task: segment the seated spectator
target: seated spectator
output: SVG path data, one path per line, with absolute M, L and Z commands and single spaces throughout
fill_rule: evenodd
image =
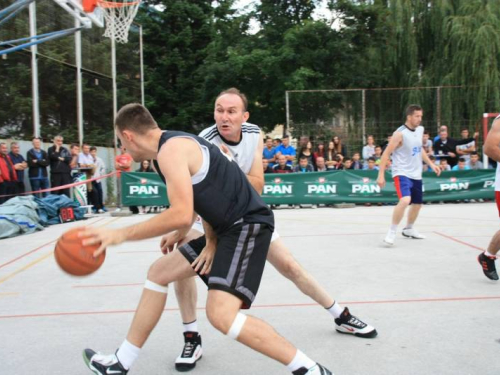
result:
M 382 146 L 382 153 L 384 152 L 392 138 L 393 134 L 392 132 L 388 132 L 386 137 L 386 141 L 383 142 L 381 146 Z
M 454 166 L 457 162 L 457 146 L 461 145 L 465 145 L 470 143 L 474 141 L 474 138 L 466 138 L 459 140 L 455 140 L 449 137 L 446 130 L 442 130 L 439 135 L 438 141 L 434 143 L 434 149 L 437 158 L 441 158 L 441 156 L 446 156 L 448 160 L 448 165 Z M 473 137 L 477 137 L 479 133 L 475 133 Z
M 422 171 L 425 172 L 431 172 L 433 171 L 429 164 L 423 163 L 423 167 Z M 436 158 L 433 156 L 435 155 L 429 155 L 429 159 L 434 165 Z
M 468 166 L 466 161 L 465 158 L 460 157 L 458 161 L 458 164 L 453 167 L 452 170 L 455 171 L 459 171 L 470 170 L 470 167 Z
M 434 151 L 433 150 L 433 142 L 429 139 L 430 137 L 430 135 L 428 131 L 426 130 L 424 130 L 423 137 L 423 146 L 422 146 L 425 153 L 429 156 L 433 155 Z
M 434 143 L 438 141 L 440 138 L 440 133 L 443 131 L 448 132 L 448 128 L 447 125 L 443 125 L 439 127 L 439 129 L 438 134 L 434 137 L 433 142 L 433 146 L 434 148 Z
M 294 147 L 290 145 L 290 137 L 286 134 L 282 139 L 282 144 L 278 147 L 276 149 L 276 156 L 280 156 L 281 155 L 285 156 L 288 165 L 291 166 L 293 163 L 296 157 L 296 151 Z
M 299 160 L 299 164 L 294 168 L 294 172 L 304 173 L 307 172 L 313 172 L 314 170 L 313 166 L 310 163 L 309 165 L 308 159 L 306 156 L 302 156 Z
M 27 160 L 29 168 L 28 173 L 32 191 L 35 191 L 48 189 L 49 185 L 47 168 L 49 164 L 48 154 L 45 150 L 41 149 L 41 138 L 33 138 L 32 142 L 33 148 L 27 152 Z M 44 197 L 48 195 L 48 192 L 34 194 L 38 197 Z
M 265 174 L 268 173 L 272 173 L 274 172 L 273 169 L 269 164 L 266 158 L 262 160 L 263 166 L 263 171 Z
M 306 157 L 308 162 L 311 166 L 314 166 L 315 164 L 312 149 L 312 144 L 309 140 L 306 144 L 306 146 L 301 149 L 298 156 L 299 158 Z
M 13 164 L 16 171 L 17 177 L 17 181 L 15 184 L 16 194 L 21 194 L 26 191 L 24 183 L 24 170 L 28 168 L 28 164 L 24 158 L 20 153 L 20 145 L 16 142 L 12 142 L 10 146 L 11 146 L 11 152 L 9 153 L 9 157 Z
M 273 143 L 272 138 L 268 137 L 265 140 L 265 145 L 263 151 L 263 160 L 267 160 L 269 166 L 271 167 L 275 164 L 276 158 L 276 149 L 277 148 L 273 147 Z
M 328 147 L 326 151 L 325 161 L 327 169 L 330 170 L 334 170 L 337 163 L 336 154 L 334 147 L 334 142 L 330 140 Z
M 374 138 L 372 135 L 368 135 L 367 140 L 367 144 L 363 147 L 362 152 L 362 156 L 365 161 L 367 160 L 375 154 L 375 147 Z
M 359 170 L 364 169 L 362 161 L 360 159 L 360 154 L 359 152 L 355 152 L 352 157 L 352 168 L 350 169 Z
M 450 164 L 449 166 L 447 159 L 445 158 L 443 158 L 439 160 L 439 166 L 442 171 L 450 171 L 451 169 Z
M 343 170 L 343 159 L 344 159 L 341 154 L 337 154 L 335 157 L 336 164 L 334 166 L 332 170 Z
M 273 138 L 272 144 L 274 148 L 278 148 L 282 143 L 282 142 L 281 138 L 275 138 L 274 140 Z
M 347 156 L 347 152 L 346 145 L 343 144 L 339 136 L 334 136 L 332 139 L 334 146 L 335 153 L 340 156 L 340 161 L 342 161 L 344 157 L 345 157 Z
M 469 163 L 470 159 L 470 155 L 471 153 L 476 151 L 476 143 L 474 138 L 473 140 L 468 143 L 456 146 L 456 153 L 459 158 L 461 158 L 465 159 L 467 166 Z M 469 135 L 469 131 L 466 127 L 461 130 L 461 138 L 462 140 L 466 139 L 470 140 Z
M 327 171 L 327 167 L 326 166 L 324 157 L 322 157 L 320 156 L 316 158 L 316 171 L 320 172 Z
M 286 155 L 281 155 L 279 156 L 278 157 L 278 164 L 277 164 L 273 166 L 273 172 L 276 173 L 289 173 L 293 172 L 293 170 L 291 166 L 287 164 L 287 160 L 285 156 Z
M 16 194 L 16 190 L 17 176 L 14 165 L 8 155 L 8 149 L 7 144 L 2 142 L 0 145 L 0 196 L 5 195 L 12 195 Z M 0 197 L 0 204 L 1 204 L 13 197 Z
M 375 160 L 377 167 L 380 163 L 380 161 L 382 154 L 382 147 L 377 145 L 375 148 L 375 154 L 372 156 Z
M 90 153 L 90 145 L 86 143 L 85 142 L 82 146 L 82 152 L 78 154 L 78 165 L 81 167 L 95 167 L 94 160 L 94 159 Z
M 353 168 L 353 164 L 351 159 L 349 158 L 344 158 L 343 163 L 343 169 L 346 170 L 352 170 Z
M 316 161 L 318 157 L 322 157 L 325 162 L 326 152 L 323 142 L 319 142 L 317 148 L 317 149 L 313 154 L 314 161 L 315 159 Z
M 367 162 L 366 169 L 364 170 L 374 171 L 379 170 L 378 166 L 376 166 L 376 162 L 374 158 L 373 157 L 369 157 Z
M 479 162 L 479 156 L 477 152 L 475 151 L 471 153 L 470 157 L 469 166 L 471 170 L 473 170 L 484 169 L 483 164 L 480 160 Z

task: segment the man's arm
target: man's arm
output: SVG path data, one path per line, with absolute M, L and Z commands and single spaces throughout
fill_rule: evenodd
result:
M 262 133 L 259 137 L 258 144 L 257 148 L 255 152 L 254 157 L 251 168 L 247 175 L 247 177 L 250 183 L 259 194 L 260 195 L 262 193 L 265 182 L 262 164 L 263 146 L 263 140 Z
M 377 182 L 380 187 L 385 187 L 385 170 L 389 159 L 391 155 L 402 143 L 403 137 L 401 132 L 397 131 L 393 135 L 385 150 L 382 155 L 379 166 L 379 172 Z
M 496 162 L 500 162 L 500 119 L 496 119 L 493 123 L 492 127 L 486 138 L 483 151 L 490 158 L 496 161 Z
M 426 152 L 422 152 L 422 158 L 425 164 L 426 164 L 439 176 L 441 172 L 441 169 L 431 161 L 429 157 Z

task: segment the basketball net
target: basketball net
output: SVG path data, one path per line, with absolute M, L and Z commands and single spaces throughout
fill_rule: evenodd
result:
M 97 0 L 97 5 L 102 9 L 106 23 L 106 27 L 104 35 L 106 37 L 111 38 L 120 43 L 127 43 L 128 39 L 128 33 L 131 25 L 137 13 L 141 0 L 129 0 L 113 1 Z

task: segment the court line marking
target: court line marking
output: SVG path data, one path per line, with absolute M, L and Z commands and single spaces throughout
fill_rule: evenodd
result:
M 49 245 L 57 241 L 57 239 L 52 241 L 51 241 L 24 254 L 3 264 L 0 264 L 0 269 L 6 266 L 35 252 L 43 248 L 44 247 Z M 92 225 L 106 218 L 101 218 L 88 225 Z
M 438 298 L 407 299 L 403 300 L 390 300 L 368 301 L 340 301 L 340 305 L 369 304 L 385 304 L 408 303 L 444 302 L 459 302 L 485 300 L 500 300 L 500 296 L 483 296 L 481 297 L 460 297 Z M 135 313 L 136 310 L 110 310 L 106 311 L 68 312 L 43 313 L 37 314 L 0 315 L 0 319 L 13 319 L 47 317 L 85 315 L 105 315 L 114 314 Z M 292 303 L 290 304 L 278 304 L 258 305 L 252 306 L 253 309 L 272 308 L 306 307 L 319 306 L 317 303 Z M 178 311 L 180 308 L 166 308 L 162 311 Z M 205 310 L 205 307 L 197 307 L 197 310 Z
M 49 258 L 49 257 L 53 255 L 54 251 L 55 250 L 51 250 L 50 252 L 39 258 L 19 269 L 13 272 L 2 278 L 0 278 L 0 284 L 1 284 L 7 281 L 15 276 L 20 273 Z M 104 227 L 121 218 L 122 217 L 117 217 L 102 225 Z M 98 222 L 97 221 L 87 225 L 91 226 Z M 55 240 L 51 242 L 54 242 L 58 240 Z
M 486 250 L 482 248 L 458 239 L 451 236 L 446 235 L 442 233 L 434 231 L 434 233 L 438 235 L 456 242 L 469 247 L 473 248 L 482 252 Z
M 98 288 L 115 287 L 134 286 L 142 286 L 144 285 L 144 281 L 143 283 L 135 283 L 115 284 L 104 284 L 98 285 L 100 284 L 94 285 L 73 285 L 72 288 Z
M 5 293 L 0 293 L 0 298 L 3 297 L 16 296 L 20 294 L 21 293 L 15 292 L 3 292 Z
M 160 250 L 145 250 L 141 251 L 119 251 L 115 253 L 119 254 L 123 254 L 138 253 L 158 253 L 159 255 L 163 255 Z

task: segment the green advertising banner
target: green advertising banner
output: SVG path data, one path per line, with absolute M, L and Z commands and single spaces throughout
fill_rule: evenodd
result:
M 152 173 L 129 172 L 121 174 L 121 184 L 122 198 L 121 196 L 122 205 L 127 206 L 161 206 L 168 205 L 168 200 L 166 190 L 166 186 L 160 178 L 158 174 Z
M 267 204 L 323 204 L 346 203 L 384 203 L 397 202 L 398 199 L 390 172 L 386 174 L 387 185 L 382 189 L 376 183 L 378 171 L 336 171 L 332 172 L 295 173 L 285 174 L 266 174 L 262 197 Z M 443 172 L 439 177 L 432 173 L 424 173 L 423 178 L 424 201 L 451 201 L 469 199 L 494 199 L 494 186 L 495 170 L 479 170 L 477 171 Z M 126 206 L 143 206 L 168 205 L 165 185 L 156 173 L 122 173 L 122 204 Z

